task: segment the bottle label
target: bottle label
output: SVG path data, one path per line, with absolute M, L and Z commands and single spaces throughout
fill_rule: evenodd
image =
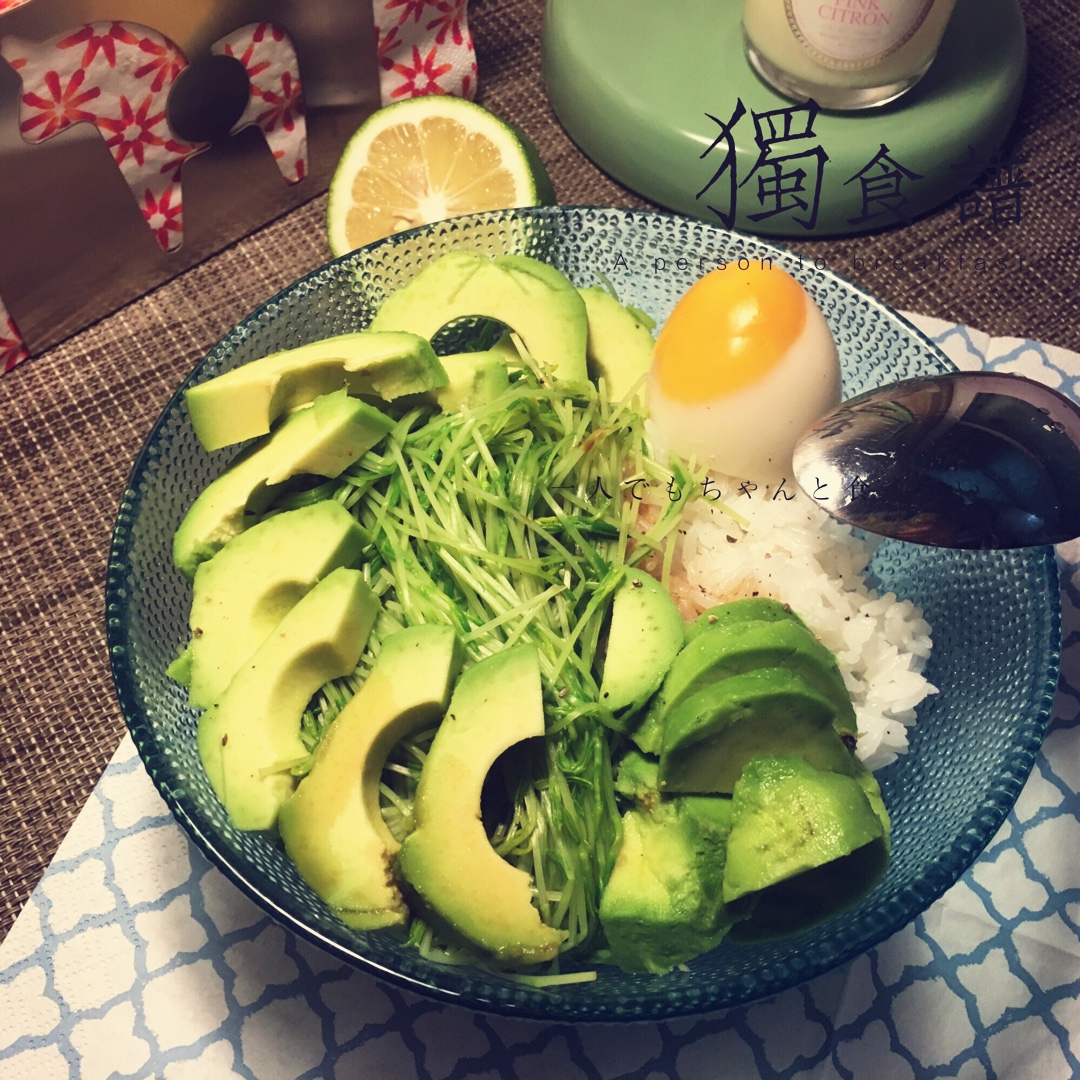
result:
M 816 62 L 826 67 L 842 70 L 855 70 L 872 66 L 899 49 L 917 32 L 933 5 L 934 0 L 784 0 L 787 18 L 793 33 L 803 47 Z

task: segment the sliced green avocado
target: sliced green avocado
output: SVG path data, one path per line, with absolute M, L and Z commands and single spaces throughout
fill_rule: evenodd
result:
M 673 662 L 663 685 L 651 701 L 640 726 L 632 735 L 636 743 L 647 752 L 660 753 L 664 726 L 672 710 L 693 694 L 722 678 L 766 667 L 780 667 L 794 672 L 834 706 L 834 725 L 840 735 L 854 735 L 856 730 L 854 710 L 834 655 L 800 622 L 789 618 L 774 621 L 752 620 L 709 627 L 688 642 Z
M 421 393 L 445 384 L 447 376 L 428 341 L 411 333 L 375 333 L 364 331 L 339 335 L 254 360 L 184 392 L 192 426 L 205 449 L 211 451 L 269 432 L 276 419 L 324 394 L 346 389 L 351 396 L 369 395 L 391 401 L 406 394 Z
M 797 757 L 762 757 L 748 763 L 736 785 L 732 800 L 733 815 L 723 882 L 723 899 L 729 903 L 840 859 L 876 841 L 883 841 L 884 827 L 857 778 L 818 770 Z
M 727 602 L 708 608 L 688 625 L 686 637 L 688 643 L 710 628 L 737 622 L 792 620 L 806 627 L 801 618 L 788 606 L 768 597 L 752 597 Z
M 550 265 L 525 256 L 511 255 L 492 257 L 459 249 L 437 259 L 385 300 L 370 325 L 372 331 L 408 331 L 429 340 L 447 323 L 464 317 L 483 317 L 499 321 L 517 334 L 536 363 L 560 382 L 582 384 L 587 380 L 586 350 L 588 321 L 584 301 L 564 275 Z
M 609 401 L 619 402 L 637 387 L 639 392 L 635 396 L 638 401 L 644 401 L 644 377 L 651 368 L 654 345 L 651 327 L 641 320 L 640 313 L 623 306 L 615 297 L 601 287 L 586 287 L 578 290 L 584 301 L 588 318 L 587 361 L 589 376 L 595 381 L 602 377 L 606 380 Z
M 608 948 L 608 959 L 626 971 L 662 973 L 718 945 L 733 922 L 721 895 L 728 837 L 733 809 L 729 798 L 684 796 L 667 800 L 649 809 L 633 808 L 622 817 L 622 841 L 612 872 L 601 898 L 600 918 Z
M 614 786 L 617 794 L 643 806 L 647 809 L 659 803 L 660 799 L 659 784 L 659 763 L 655 757 L 647 756 L 633 749 L 629 749 L 619 759 L 615 769 Z
M 720 679 L 684 699 L 665 719 L 658 777 L 663 792 L 731 793 L 745 765 L 753 758 L 780 755 L 798 756 L 818 769 L 855 775 L 854 758 L 833 727 L 834 705 L 810 687 L 800 676 L 781 668 L 764 668 Z
M 438 722 L 443 716 L 464 655 L 455 633 L 449 626 L 422 625 L 402 630 L 385 639 L 373 669 L 359 690 L 332 723 L 315 752 L 312 768 L 280 810 L 278 826 L 286 851 L 305 880 L 345 923 L 361 930 L 405 924 L 409 913 L 392 873 L 392 860 L 400 846 L 385 824 L 380 810 L 379 781 L 389 751 L 403 738 Z
M 235 538 L 213 558 L 200 564 L 195 575 L 190 620 L 189 702 L 193 708 L 205 709 L 219 698 L 241 666 L 271 633 L 287 612 L 323 578 L 339 566 L 354 566 L 359 560 L 368 537 L 349 512 L 336 502 L 324 501 L 270 517 Z
M 629 568 L 613 595 L 611 616 L 599 698 L 613 713 L 642 706 L 661 684 L 672 662 L 683 646 L 685 625 L 677 606 L 662 584 L 641 569 Z
M 172 551 L 174 563 L 191 581 L 199 564 L 210 558 L 257 519 L 288 480 L 300 475 L 315 475 L 333 479 L 384 437 L 393 426 L 393 421 L 377 409 L 342 392 L 319 396 L 312 404 L 290 415 L 271 433 L 248 447 L 196 498 L 174 535 Z
M 446 412 L 458 411 L 463 408 L 483 405 L 495 399 L 509 387 L 509 375 L 507 367 L 507 353 L 497 346 L 489 350 L 450 354 L 440 358 L 448 377 L 448 383 L 432 392 L 438 405 Z
M 543 923 L 531 897 L 530 876 L 499 856 L 490 843 L 481 820 L 480 801 L 484 779 L 497 757 L 515 743 L 544 734 L 544 719 L 539 661 L 534 645 L 516 645 L 489 656 L 465 671 L 456 686 L 445 718 L 437 731 L 421 774 L 414 806 L 415 830 L 405 840 L 397 856 L 400 871 L 426 909 L 453 931 L 500 963 L 536 963 L 556 956 L 565 934 Z
M 879 784 L 875 776 L 858 758 L 853 755 L 854 775 L 883 827 L 883 840 L 886 856 L 891 845 L 891 820 L 887 810 Z
M 300 735 L 301 717 L 311 698 L 327 681 L 350 674 L 355 669 L 380 605 L 360 571 L 339 567 L 312 588 L 289 612 L 234 677 L 218 701 L 200 716 L 197 739 L 200 756 L 211 784 L 236 829 L 265 830 L 274 827 L 280 807 L 296 785 L 291 769 L 308 754 Z

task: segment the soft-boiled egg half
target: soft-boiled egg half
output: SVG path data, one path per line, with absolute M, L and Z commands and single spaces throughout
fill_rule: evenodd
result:
M 707 273 L 684 294 L 659 332 L 648 382 L 648 406 L 658 450 L 687 460 L 696 458 L 697 466 L 761 484 L 772 484 L 789 475 L 794 444 L 806 428 L 840 401 L 840 372 L 836 344 L 824 317 L 805 289 L 787 272 L 766 263 L 752 263 L 744 270 L 734 263 Z

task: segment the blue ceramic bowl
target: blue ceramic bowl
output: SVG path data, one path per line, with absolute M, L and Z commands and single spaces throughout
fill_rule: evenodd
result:
M 667 976 L 629 975 L 605 966 L 596 981 L 548 990 L 529 988 L 474 968 L 435 966 L 385 933 L 353 933 L 329 914 L 270 838 L 234 831 L 209 786 L 195 751 L 196 715 L 164 671 L 185 640 L 190 587 L 171 565 L 171 536 L 194 497 L 227 463 L 229 451 L 207 456 L 193 435 L 179 391 L 158 420 L 135 464 L 115 528 L 107 580 L 108 637 L 120 705 L 150 775 L 182 826 L 214 863 L 279 922 L 348 963 L 423 995 L 487 1011 L 559 1021 L 644 1020 L 698 1014 L 772 995 L 851 959 L 905 925 L 952 885 L 992 838 L 1023 787 L 1046 730 L 1058 674 L 1061 607 L 1055 558 L 1050 549 L 987 553 L 938 550 L 886 542 L 871 565 L 879 586 L 920 604 L 933 627 L 934 649 L 927 675 L 941 690 L 922 707 L 909 754 L 879 774 L 894 824 L 893 861 L 884 879 L 858 907 L 794 938 L 751 945 L 726 944 Z M 892 380 L 951 369 L 943 355 L 899 315 L 830 272 L 815 269 L 772 245 L 677 216 L 617 209 L 563 207 L 496 212 L 451 220 L 393 237 L 330 263 L 268 301 L 222 340 L 190 375 L 186 387 L 270 352 L 365 326 L 384 297 L 439 254 L 457 246 L 490 253 L 521 252 L 552 262 L 579 285 L 594 284 L 603 273 L 621 297 L 661 322 L 693 281 L 722 261 L 771 259 L 797 276 L 821 306 L 838 341 L 846 396 Z

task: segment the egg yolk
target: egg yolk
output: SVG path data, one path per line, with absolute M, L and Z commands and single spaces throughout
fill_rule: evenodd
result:
M 745 270 L 729 266 L 708 272 L 683 295 L 658 335 L 654 355 L 654 374 L 661 391 L 672 399 L 690 403 L 706 401 L 751 386 L 778 364 L 802 332 L 807 318 L 807 296 L 801 285 L 785 271 L 770 266 L 752 265 Z

